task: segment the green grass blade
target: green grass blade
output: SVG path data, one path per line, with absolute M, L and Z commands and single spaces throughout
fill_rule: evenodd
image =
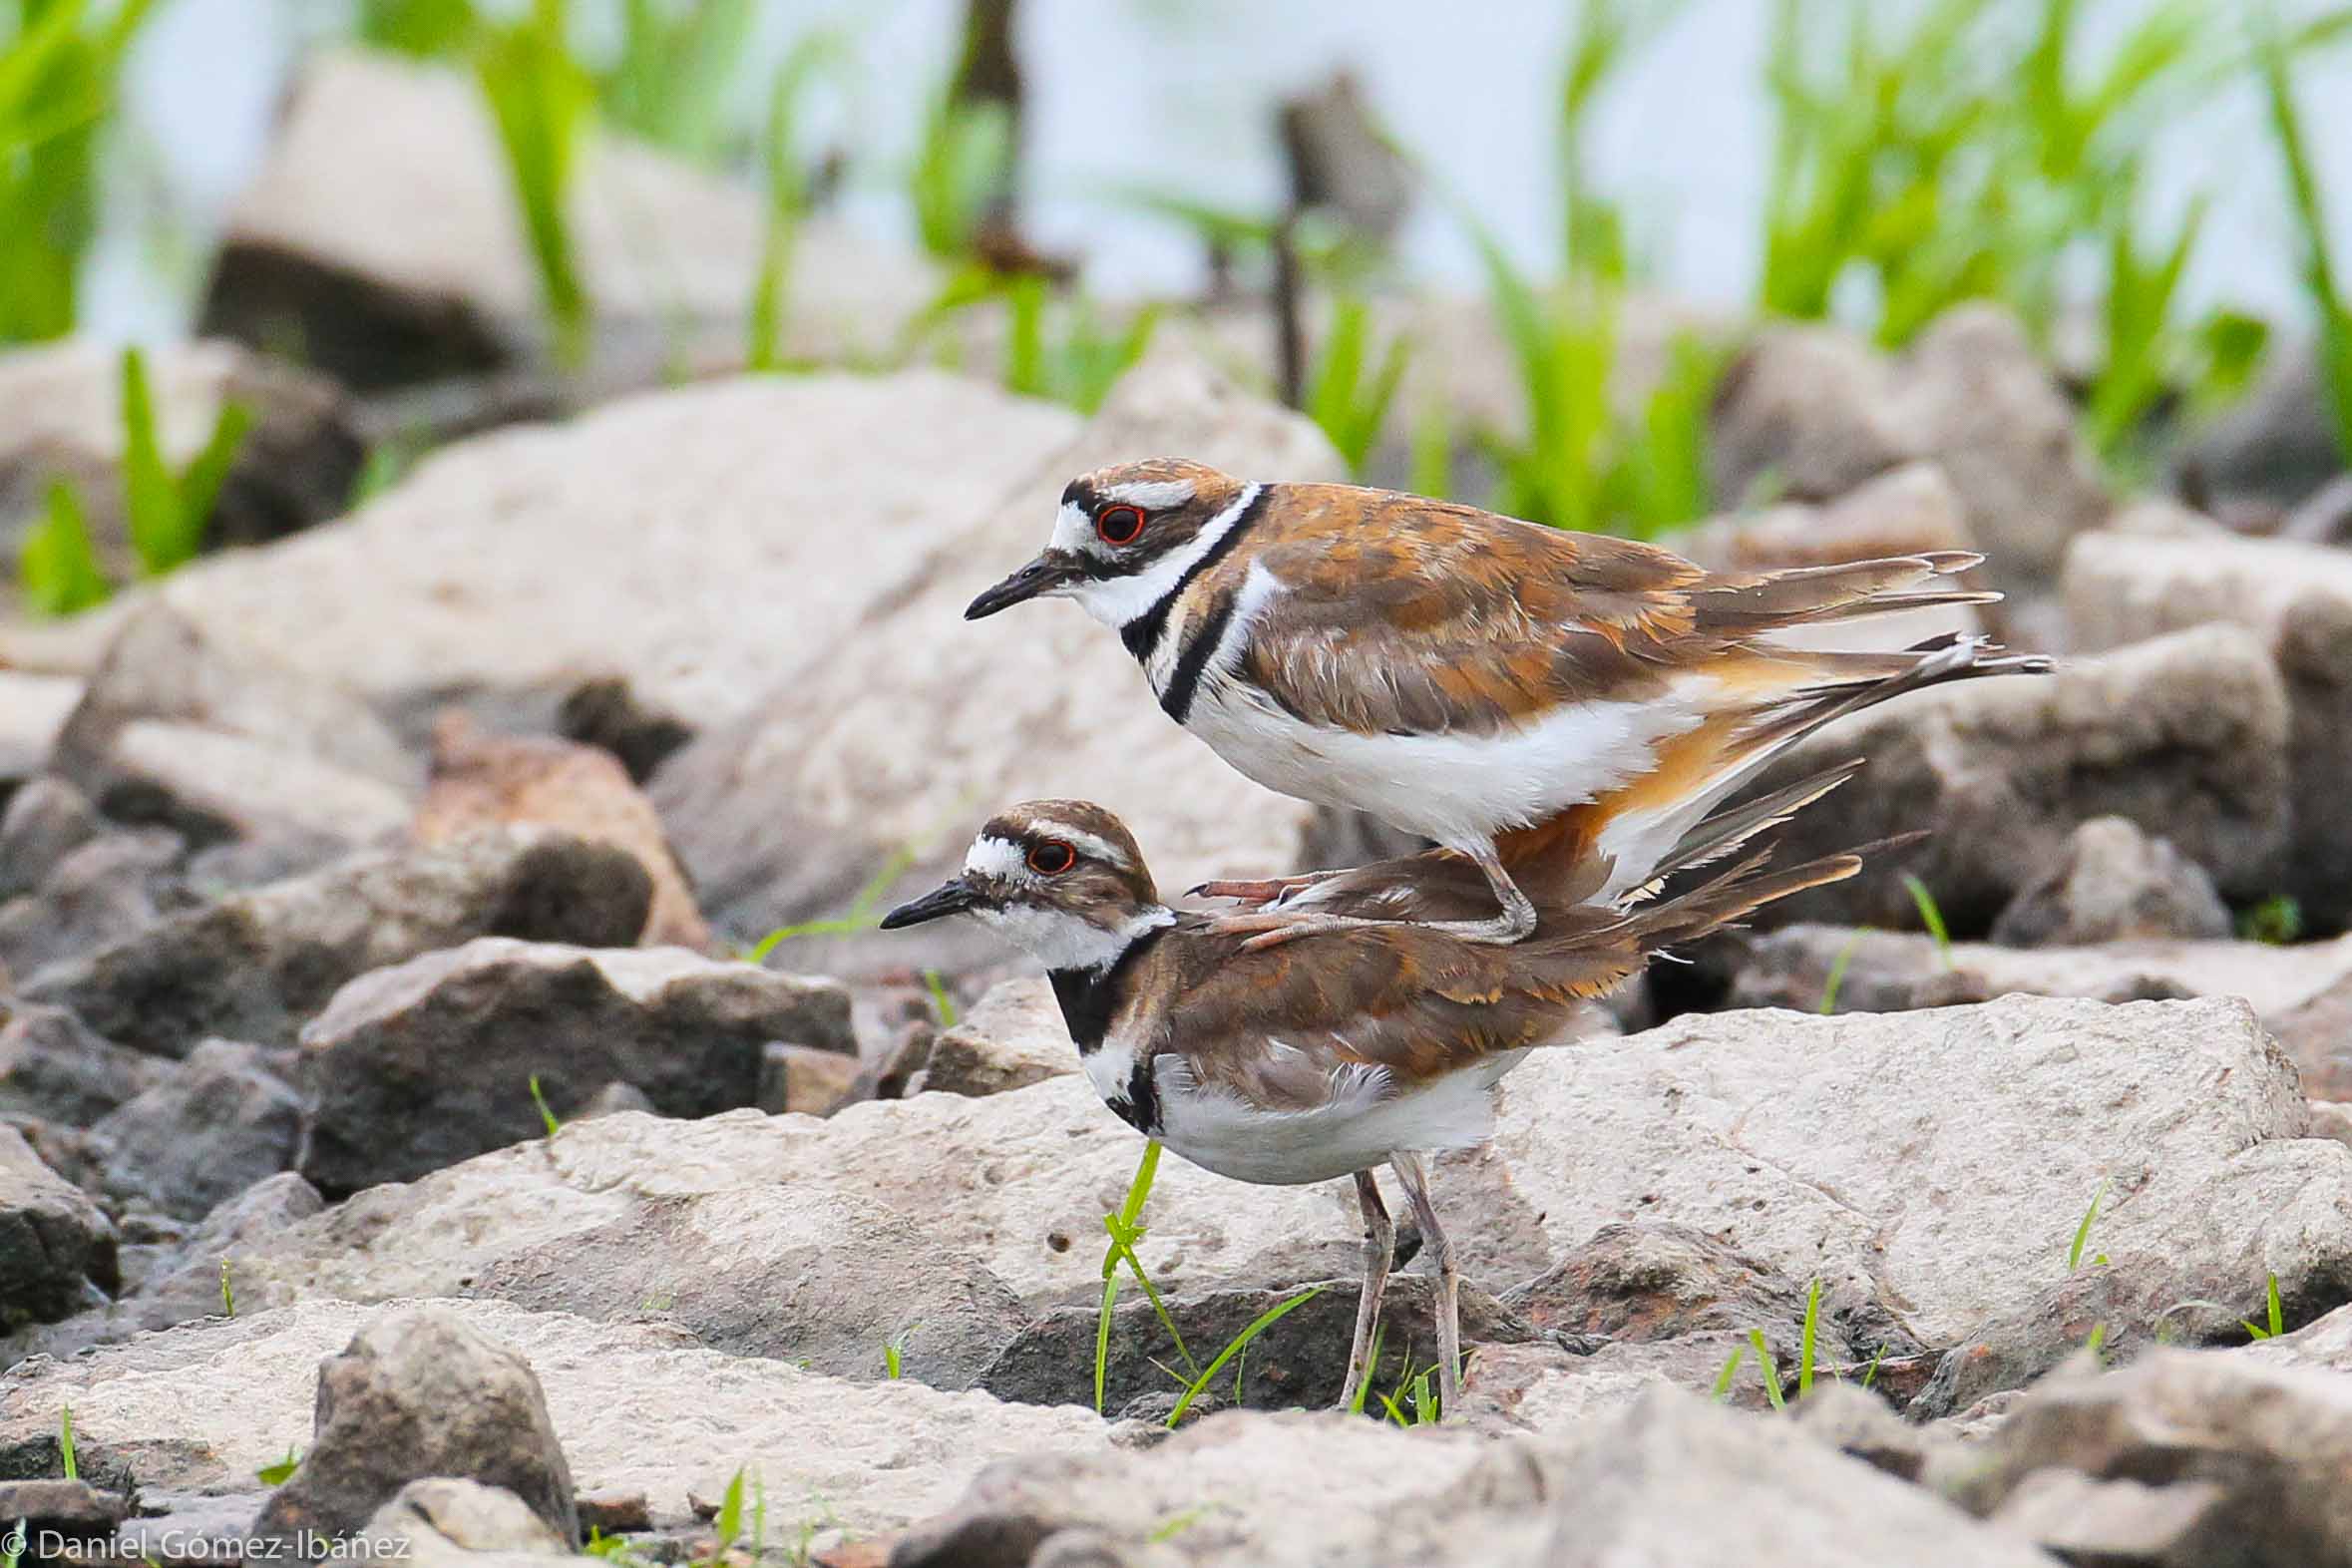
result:
M 1939 907 L 1924 882 L 1913 874 L 1905 873 L 1901 880 L 1919 912 L 1924 928 L 1934 941 L 1941 965 L 1946 971 L 1953 968 L 1950 937 Z
M 2067 1269 L 2072 1272 L 2079 1268 L 2093 1227 L 2102 1203 L 2110 1188 L 2110 1182 L 2104 1178 L 2074 1235 L 2067 1257 Z
M 60 1449 L 64 1478 L 69 1481 L 79 1481 L 77 1449 L 70 1404 L 61 1405 L 60 1428 Z
M 1815 1368 L 1817 1322 L 1820 1302 L 1820 1281 L 1816 1278 L 1809 1283 L 1801 1333 L 1797 1387 L 1798 1398 L 1804 1398 L 1811 1390 Z
M 1840 949 L 1833 959 L 1817 1010 L 1820 1015 L 1833 1015 L 1846 972 L 1866 933 L 1858 929 Z
M 28 606 L 39 614 L 67 616 L 105 602 L 113 591 L 99 565 L 89 535 L 86 515 L 77 491 L 61 479 L 48 486 L 44 518 L 27 534 L 19 554 L 19 583 Z
M 2352 464 L 2352 315 L 2341 292 L 2330 251 L 2328 218 L 2293 93 L 2289 53 L 2274 6 L 2266 6 L 2256 28 L 2255 51 L 2272 137 L 2287 182 L 2300 249 L 2299 267 L 2305 293 L 2319 320 L 2323 382 L 2327 389 L 2339 456 Z
M 1228 1361 L 1245 1349 L 1256 1337 L 1292 1311 L 1321 1294 L 1325 1287 L 1318 1285 L 1263 1313 L 1241 1332 L 1212 1362 L 1179 1399 L 1166 1421 L 1167 1427 L 1174 1428 L 1188 1409 Z
M 1735 1345 L 1716 1380 L 1711 1391 L 1712 1400 L 1719 1403 L 1728 1401 L 1737 1372 L 1747 1352 L 1747 1346 Z
M 561 1129 L 562 1123 L 552 1111 L 542 1089 L 540 1074 L 532 1073 L 528 1080 L 529 1091 L 533 1102 L 543 1119 L 546 1137 L 553 1138 Z
M 477 74 L 498 131 L 561 364 L 577 369 L 588 357 L 590 302 L 577 264 L 568 206 L 579 150 L 594 106 L 594 86 L 566 45 L 562 0 L 540 0 L 530 18 L 497 31 L 478 57 Z
M 123 474 L 129 539 L 146 575 L 159 576 L 181 560 L 186 531 L 179 488 L 164 458 L 151 386 L 143 351 L 136 346 L 124 349 L 120 367 L 121 404 L 124 438 Z
M 1776 1410 L 1785 1408 L 1784 1392 L 1775 1362 L 1770 1353 L 1761 1329 L 1751 1329 L 1750 1341 L 1758 1360 L 1768 1402 Z

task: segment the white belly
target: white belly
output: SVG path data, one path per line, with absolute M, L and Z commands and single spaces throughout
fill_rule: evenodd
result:
M 1330 1103 L 1306 1112 L 1270 1112 L 1246 1104 L 1227 1092 L 1199 1087 L 1177 1056 L 1163 1055 L 1155 1060 L 1162 1124 L 1157 1135 L 1168 1149 L 1217 1174 L 1254 1184 L 1293 1185 L 1332 1180 L 1380 1165 L 1400 1150 L 1431 1152 L 1475 1146 L 1492 1135 L 1494 1084 L 1526 1055 L 1525 1050 L 1501 1053 L 1415 1091 L 1392 1094 L 1383 1069 L 1371 1069 L 1340 1084 Z
M 1509 828 L 1524 826 L 1607 792 L 1649 771 L 1659 742 L 1694 726 L 1704 715 L 1700 704 L 1678 693 L 1647 702 L 1595 701 L 1562 708 L 1529 726 L 1501 734 L 1369 735 L 1304 723 L 1243 684 L 1215 673 L 1203 681 L 1187 725 L 1235 769 L 1270 789 L 1318 804 L 1365 811 L 1398 828 L 1453 847 L 1470 848 Z

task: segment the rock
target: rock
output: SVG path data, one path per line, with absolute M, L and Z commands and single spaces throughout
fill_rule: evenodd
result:
M 240 403 L 252 417 L 204 530 L 206 546 L 253 545 L 286 535 L 342 512 L 366 454 L 349 400 L 334 381 L 283 358 L 253 353 L 231 342 L 149 344 L 143 353 L 162 453 L 176 471 L 193 461 L 210 437 L 222 406 Z M 123 484 L 122 368 L 119 350 L 94 339 L 77 338 L 0 356 L 0 521 L 38 518 L 49 486 L 62 478 L 77 490 L 102 561 L 117 580 L 132 580 L 139 565 L 129 545 Z M 12 582 L 21 531 L 0 535 L 0 550 Z
M 2352 978 L 2352 939 L 2284 947 L 2256 943 L 2156 941 L 2122 942 L 2084 948 L 2013 949 L 1967 942 L 1941 948 L 1929 937 L 1907 933 L 1859 932 L 1843 927 L 1793 926 L 1746 943 L 1728 1000 L 1735 1006 L 1779 1006 L 1814 1012 L 1828 991 L 1828 976 L 1842 964 L 1834 1004 L 1840 1012 L 1880 1012 L 1944 1006 L 2014 993 L 2087 997 L 2110 1002 L 2212 996 L 2242 996 L 2296 1059 L 2325 1060 L 2324 1024 L 2287 1036 L 2300 1016 L 2317 1021 L 2332 990 Z M 2318 1055 L 2299 1050 L 2305 1043 L 2320 1045 Z
M 1718 1408 L 1682 1392 L 1656 1390 L 1571 1444 L 1527 1437 L 1487 1444 L 1460 1430 L 1407 1432 L 1339 1415 L 1220 1413 L 1146 1452 L 1045 1455 L 1000 1464 L 983 1473 L 954 1509 L 910 1532 L 892 1548 L 892 1568 L 1090 1562 L 1153 1563 L 1151 1542 L 1172 1542 L 1171 1561 L 1203 1565 L 1392 1562 L 1467 1568 L 1600 1568 L 1601 1564 L 1734 1563 L 1769 1568 L 1791 1565 L 2047 1568 L 2050 1560 L 1939 1501 L 1770 1419 Z
M 1464 1403 L 1472 1422 L 1489 1415 L 1513 1427 L 1557 1436 L 1572 1434 L 1590 1421 L 1615 1415 L 1656 1387 L 1678 1387 L 1750 1409 L 1769 1409 L 1766 1380 L 1746 1333 L 1703 1329 L 1668 1340 L 1604 1342 L 1588 1352 L 1542 1342 L 1482 1348 L 1465 1372 Z M 1786 1376 L 1794 1363 L 1775 1348 L 1777 1374 Z M 1733 1380 L 1716 1393 L 1729 1368 Z
M 285 1045 L 342 983 L 356 976 L 485 935 L 598 946 L 626 943 L 641 927 L 651 890 L 641 867 L 622 852 L 548 830 L 505 830 L 451 845 L 360 854 L 307 876 L 220 900 L 207 908 L 172 917 L 84 959 L 53 965 L 26 981 L 24 995 L 69 1006 L 100 1032 L 121 1043 L 161 1054 L 182 1055 L 208 1034 Z
M 559 711 L 560 728 L 567 738 L 603 749 L 620 759 L 633 782 L 641 785 L 648 781 L 662 762 L 694 737 L 692 728 L 674 716 L 641 700 L 627 680 L 607 675 L 585 681 L 566 695 Z
M 2352 1101 L 2352 974 L 2336 978 L 2322 989 L 2266 1019 L 2283 1051 L 2295 1062 L 2306 1092 L 2319 1100 Z
M 482 1270 L 471 1292 L 529 1308 L 617 1322 L 655 1315 L 717 1351 L 787 1360 L 814 1372 L 861 1381 L 885 1376 L 884 1345 L 901 1342 L 905 1374 L 941 1388 L 973 1387 L 1027 1320 L 1017 1297 L 965 1249 L 949 1228 L 857 1198 L 780 1186 L 646 1199 L 606 1225 L 508 1254 Z
M 119 1285 L 116 1231 L 87 1196 L 43 1164 L 16 1129 L 0 1125 L 0 1326 L 12 1327 L 24 1321 L 60 1319 L 83 1304 L 91 1286 L 109 1292 Z
M 2301 542 L 2338 547 L 2352 542 L 2352 473 L 2329 481 L 2294 509 L 2281 524 L 2278 537 Z
M 197 1045 L 176 1072 L 111 1112 L 92 1129 L 107 1148 L 106 1187 L 123 1200 L 141 1200 L 168 1214 L 196 1221 L 256 1183 L 290 1168 L 295 1151 L 301 1115 L 301 1098 L 263 1064 L 260 1051 L 251 1046 L 213 1038 Z
M 358 1534 L 378 1549 L 376 1554 L 443 1568 L 486 1568 L 486 1553 L 571 1560 L 574 1543 L 563 1540 L 511 1490 L 470 1480 L 439 1477 L 411 1481 L 377 1511 Z
M 135 606 L 122 621 L 80 702 L 59 734 L 52 765 L 111 816 L 132 822 L 161 822 L 202 839 L 241 833 L 269 823 L 294 832 L 325 832 L 351 813 L 343 837 L 357 842 L 398 821 L 418 771 L 397 740 L 361 701 L 293 657 L 282 660 L 220 623 L 200 624 L 163 601 Z M 294 774 L 280 787 L 270 787 L 273 766 Z M 257 790 L 268 792 L 263 805 L 250 804 Z M 324 802 L 309 802 L 311 791 L 328 792 Z
M 427 1477 L 456 1477 L 505 1488 L 526 1504 L 565 1544 L 579 1540 L 573 1480 L 538 1380 L 527 1359 L 443 1306 L 392 1309 L 363 1326 L 344 1351 L 319 1366 L 313 1443 L 255 1520 L 257 1536 L 344 1535 L 360 1527 L 408 1482 Z
M 626 1082 L 614 1081 L 605 1084 L 588 1099 L 577 1112 L 574 1119 L 583 1120 L 625 1112 L 633 1112 L 657 1115 L 658 1109 L 643 1091 Z
M 1733 507 L 1760 485 L 1775 482 L 1778 495 L 1800 502 L 1826 502 L 1899 465 L 1924 459 L 1938 463 L 1966 504 L 1968 526 L 1998 582 L 2030 585 L 2054 577 L 2069 538 L 2101 523 L 2111 508 L 2093 459 L 2076 429 L 2076 409 L 2056 385 L 2015 318 L 1996 305 L 1958 305 L 1936 320 L 1899 360 L 1885 360 L 1839 328 L 1781 326 L 1764 331 L 1722 383 L 1711 427 L 1710 456 L 1717 502 Z
M 29 779 L 45 768 L 59 730 L 80 699 L 83 683 L 79 678 L 11 668 L 0 662 L 0 794 L 13 781 Z
M 1040 549 L 1067 478 L 1138 451 L 1179 451 L 1238 473 L 1339 479 L 1342 468 L 1323 435 L 1299 416 L 1248 396 L 1196 359 L 1159 353 L 1126 375 L 1082 433 L 1039 458 L 993 507 L 930 536 L 931 551 L 899 575 L 856 633 L 852 657 L 834 647 L 767 692 L 753 715 L 707 732 L 665 764 L 652 793 L 715 922 L 744 935 L 840 912 L 883 870 L 917 854 L 893 888 L 930 887 L 996 803 L 1044 795 L 1116 800 L 1165 886 L 1178 889 L 1209 876 L 1293 870 L 1314 813 L 1303 803 L 1277 797 L 1242 778 L 1141 699 L 1140 675 L 1119 641 L 1070 603 L 1036 605 L 1022 624 L 966 622 L 961 613 L 976 591 Z M 795 952 L 796 960 L 832 974 L 929 965 L 959 973 L 1002 956 L 983 931 L 835 938 Z
M 79 1479 L 45 1478 L 0 1481 L 0 1513 L 35 1532 L 74 1541 L 89 1541 L 109 1536 L 131 1514 L 131 1499 L 120 1493 L 105 1491 Z
M 1698 1227 L 1737 1253 L 1821 1287 L 1824 1318 L 1843 1325 L 1857 1357 L 1950 1346 L 2065 1277 L 2069 1246 L 2087 1207 L 2107 1189 L 2092 1241 L 2108 1255 L 2172 1259 L 2173 1302 L 2221 1279 L 2257 1292 L 2270 1272 L 2290 1299 L 2324 1302 L 2352 1275 L 2352 1151 L 2306 1135 L 2309 1119 L 2292 1069 L 2238 999 L 2113 1004 L 2013 996 L 1985 1004 L 1892 1015 L 1811 1016 L 1768 1011 L 1690 1016 L 1591 1051 L 1539 1051 L 1504 1083 L 1496 1151 L 1554 1249 L 1565 1254 L 1603 1225 L 1632 1218 Z M 1889 1093 L 1888 1085 L 1932 1084 L 1933 1094 Z
M 494 736 L 455 709 L 436 723 L 429 786 L 413 827 L 419 842 L 440 844 L 495 825 L 550 826 L 628 851 L 644 868 L 655 890 L 645 929 L 637 939 L 647 945 L 707 950 L 711 939 L 654 811 L 617 759 L 600 749 L 555 738 Z
M 765 1041 L 788 1037 L 851 1045 L 849 994 L 837 982 L 789 977 L 672 949 L 604 951 L 485 937 L 363 976 L 343 987 L 301 1034 L 311 1105 L 304 1122 L 298 1168 L 324 1191 L 338 1196 L 375 1183 L 408 1179 L 544 1132 L 544 1118 L 529 1086 L 535 1080 L 555 1116 L 571 1116 L 607 1082 L 639 1087 L 665 1116 L 696 1117 L 755 1103 Z
M 2251 391 L 2185 442 L 2174 463 L 2180 488 L 2213 498 L 2216 503 L 2259 502 L 2273 508 L 2290 507 L 2314 494 L 2344 469 L 2318 353 L 2312 341 L 2305 339 L 2276 344 Z
M 1077 1071 L 1077 1059 L 1062 1015 L 1048 982 L 1039 977 L 1002 981 L 986 992 L 966 1018 L 935 1036 L 926 1066 L 909 1084 L 909 1093 L 929 1090 L 979 1096 L 1019 1088 L 1056 1074 Z
M 66 962 L 133 938 L 190 901 L 180 872 L 186 849 L 183 839 L 167 828 L 102 833 L 66 854 L 35 893 L 0 904 L 0 964 L 27 977 L 54 963 Z
M 2214 620 L 2245 628 L 2273 658 L 2282 678 L 2288 706 L 2287 765 L 2293 828 L 2285 861 L 2274 887 L 2237 890 L 2252 898 L 2283 890 L 2301 901 L 2306 916 L 2321 930 L 2336 931 L 2352 920 L 2352 811 L 2342 784 L 2352 765 L 2352 558 L 2336 549 L 2278 541 L 2232 539 L 2161 541 L 2097 534 L 2080 539 L 2067 557 L 2064 587 L 2068 615 L 2081 645 L 2096 649 Z
M 2339 1478 L 2352 1452 L 2352 1389 L 2338 1376 L 2251 1362 L 2240 1353 L 2154 1351 L 2118 1372 L 2053 1378 L 2020 1400 L 1988 1437 L 1929 1473 L 1931 1481 L 1970 1510 L 2080 1561 L 2334 1563 L 2352 1560 L 2352 1517 Z
M 103 827 L 97 813 L 86 797 L 69 782 L 47 774 L 27 782 L 10 796 L 0 818 L 0 902 L 37 890 L 67 855 L 98 835 Z
M 1797 1427 L 1811 1437 L 1900 1480 L 1917 1481 L 1925 1470 L 1936 1445 L 1923 1428 L 1900 1418 L 1883 1399 L 1853 1382 L 1816 1381 L 1811 1392 L 1789 1406 Z
M 36 1117 L 72 1126 L 86 1126 L 166 1078 L 170 1068 L 157 1058 L 123 1048 L 94 1034 L 66 1009 L 21 1002 L 0 992 L 0 1116 Z
M 624 676 L 638 699 L 700 729 L 746 714 L 778 682 L 809 662 L 864 664 L 869 621 L 941 543 L 964 533 L 1070 441 L 1080 422 L 1071 411 L 938 372 L 719 379 L 613 401 L 563 425 L 510 429 L 452 443 L 358 513 L 277 547 L 198 563 L 166 582 L 160 594 L 208 633 L 232 634 L 390 711 L 531 696 L 548 709 L 587 678 Z M 1022 519 L 1031 550 L 1043 539 L 1050 508 Z
M 1237 1402 L 1252 1408 L 1329 1407 L 1342 1396 L 1359 1299 L 1359 1278 L 1275 1288 L 1172 1294 L 1162 1291 L 1164 1308 L 1200 1368 L 1263 1316 L 1289 1302 L 1305 1300 L 1256 1335 L 1237 1369 L 1213 1380 L 1194 1407 L 1216 1407 Z M 1055 1309 L 1027 1326 L 986 1369 L 978 1385 L 1005 1400 L 1031 1404 L 1091 1404 L 1099 1305 Z M 1153 1395 L 1180 1396 L 1185 1385 L 1163 1368 L 1185 1368 L 1151 1301 L 1131 1289 L 1114 1311 L 1104 1371 L 1104 1409 L 1116 1410 Z M 1374 1370 L 1373 1386 L 1409 1405 L 1401 1386 L 1435 1361 L 1434 1281 L 1424 1274 L 1392 1276 L 1383 1299 L 1381 1357 Z M 1510 1346 L 1545 1339 L 1475 1287 L 1464 1287 L 1459 1304 L 1464 1347 Z
M 499 1347 L 502 1386 L 515 1360 L 534 1368 L 579 1492 L 642 1491 L 657 1525 L 688 1522 L 688 1492 L 741 1466 L 763 1478 L 771 1541 L 798 1542 L 803 1524 L 873 1535 L 948 1506 L 979 1470 L 999 1457 L 1101 1446 L 1103 1423 L 1089 1411 L 1004 1405 L 980 1392 L 947 1394 L 912 1380 L 854 1385 L 773 1360 L 731 1357 L 696 1346 L 680 1331 L 655 1324 L 602 1324 L 486 1301 L 449 1301 L 428 1309 Z M 0 1378 L 0 1452 L 13 1442 L 54 1444 L 61 1407 L 70 1404 L 85 1447 L 108 1443 L 127 1457 L 151 1492 L 249 1489 L 255 1469 L 281 1459 L 289 1445 L 309 1446 L 320 1359 L 336 1356 L 382 1312 L 348 1303 L 321 1302 L 181 1328 L 72 1361 L 23 1364 Z M 648 1436 L 689 1432 L 693 1441 L 650 1441 Z
M 758 1108 L 770 1114 L 797 1113 L 820 1116 L 829 1114 L 845 1102 L 861 1070 L 858 1057 L 832 1049 L 772 1040 L 764 1045 Z
M 1503 1293 L 1500 1304 L 1535 1328 L 1615 1343 L 1646 1343 L 1708 1332 L 1764 1329 L 1776 1341 L 1793 1333 L 1804 1317 L 1805 1289 L 1777 1271 L 1738 1252 L 1702 1232 L 1681 1225 L 1623 1224 L 1605 1226 L 1585 1244 L 1541 1275 Z
M 2074 830 L 2092 817 L 2123 816 L 2167 839 L 2230 897 L 2259 898 L 2276 890 L 2288 826 L 2285 694 L 2265 650 L 2244 630 L 2214 625 L 2068 662 L 2053 676 L 1988 680 L 1932 689 L 1845 720 L 1783 753 L 1760 782 L 1765 788 L 1863 756 L 1867 765 L 1837 793 L 1835 811 L 1795 818 L 1779 842 L 1792 860 L 1915 830 L 1931 830 L 1917 847 L 1872 856 L 1861 877 L 1774 905 L 1763 925 L 1809 921 L 1916 928 L 1919 916 L 1902 872 L 1924 881 L 1954 936 L 1982 934 L 2008 902 L 2062 861 Z
M 1995 920 L 1990 933 L 1993 942 L 2016 947 L 2081 946 L 2146 939 L 2225 939 L 2232 933 L 2230 915 L 2203 869 L 2180 855 L 2166 838 L 2151 838 L 2128 818 L 2102 817 L 2083 822 L 2066 843 L 2063 859 L 2041 880 L 2023 889 Z
M 492 122 L 471 76 L 382 55 L 340 52 L 311 59 L 294 89 L 260 174 L 232 206 L 202 311 L 202 329 L 258 344 L 292 344 L 302 360 L 365 389 L 546 358 L 541 295 Z M 759 266 L 767 209 L 759 196 L 607 131 L 583 147 L 570 185 L 569 223 L 577 268 L 597 320 L 597 360 L 656 381 L 666 348 L 674 357 L 716 337 L 728 356 L 740 356 L 749 288 Z M 798 225 L 785 305 L 783 355 L 796 362 L 880 349 L 936 297 L 939 283 L 926 263 L 868 246 L 822 216 Z

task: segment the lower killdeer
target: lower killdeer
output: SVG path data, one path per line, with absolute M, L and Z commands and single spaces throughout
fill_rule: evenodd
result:
M 1052 800 L 1020 804 L 990 819 L 970 848 L 962 874 L 883 918 L 885 930 L 969 914 L 1044 963 L 1087 1078 L 1114 1114 L 1197 1165 L 1247 1183 L 1290 1185 L 1353 1177 L 1366 1222 L 1364 1285 L 1344 1403 L 1364 1375 L 1394 1234 L 1372 1173 L 1386 1162 L 1400 1182 L 1438 1267 L 1442 1407 L 1458 1412 L 1459 1342 L 1454 1255 L 1430 1201 L 1427 1155 L 1484 1142 L 1492 1128 L 1491 1087 L 1533 1047 L 1558 1040 L 1576 1002 L 1608 991 L 1668 945 L 1692 941 L 1779 897 L 1854 874 L 1860 859 L 1847 854 L 1774 871 L 1758 852 L 1690 890 L 1625 913 L 1602 899 L 1607 864 L 1548 838 L 1503 847 L 1503 864 L 1538 911 L 1535 933 L 1511 948 L 1468 942 L 1442 924 L 1488 896 L 1484 871 L 1472 860 L 1443 849 L 1328 877 L 1316 886 L 1321 910 L 1361 922 L 1261 950 L 1214 918 L 1164 905 L 1131 835 L 1113 814 L 1088 802 Z M 1851 767 L 1824 774 L 1699 824 L 1653 868 L 1660 878 L 1734 854 L 1751 838 L 1844 781 Z
M 1505 870 L 1502 839 L 1584 806 L 1575 829 L 1612 868 L 1597 896 L 1618 902 L 1645 885 L 1681 837 L 1789 741 L 1832 715 L 1932 682 L 2049 668 L 1965 637 L 1887 652 L 1814 651 L 1788 646 L 1783 634 L 1805 626 L 1999 597 L 1950 585 L 1980 557 L 1946 552 L 1770 573 L 1715 574 L 1649 544 L 1538 527 L 1465 506 L 1355 486 L 1245 482 L 1193 461 L 1167 458 L 1107 467 L 1068 484 L 1048 548 L 969 605 L 974 618 L 1040 596 L 1067 596 L 1122 635 L 1165 711 L 1259 784 L 1322 805 L 1360 810 L 1472 858 L 1492 890 L 1486 906 L 1446 925 L 1461 940 L 1512 944 L 1537 929 L 1537 908 Z M 1256 919 L 1263 944 L 1365 918 L 1289 905 Z

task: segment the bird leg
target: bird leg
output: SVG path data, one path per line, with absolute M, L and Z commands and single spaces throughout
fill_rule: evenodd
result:
M 1452 1244 L 1441 1228 L 1431 1200 L 1427 1167 L 1421 1154 L 1399 1150 L 1391 1155 L 1391 1164 L 1408 1197 L 1427 1246 L 1432 1248 L 1437 1267 L 1437 1321 L 1440 1363 L 1440 1420 L 1451 1421 L 1460 1418 L 1460 1340 L 1458 1314 L 1458 1277 Z
M 1447 932 L 1460 940 L 1483 945 L 1512 946 L 1532 934 L 1539 921 L 1534 904 L 1516 884 L 1500 861 L 1491 841 L 1474 846 L 1452 846 L 1473 861 L 1485 877 L 1501 909 L 1497 917 L 1483 921 L 1453 921 L 1420 923 L 1427 929 Z
M 1342 1409 L 1354 1409 L 1360 1383 L 1371 1380 L 1377 1369 L 1368 1362 L 1393 1251 L 1394 1227 L 1370 1169 L 1355 1173 L 1356 1186 L 1365 1221 L 1364 1248 L 1364 1277 L 1349 1368 L 1339 1401 Z
M 1217 880 L 1203 883 L 1191 889 L 1188 896 L 1234 900 L 1265 909 L 1344 873 L 1338 871 L 1323 871 L 1287 877 L 1255 880 Z

